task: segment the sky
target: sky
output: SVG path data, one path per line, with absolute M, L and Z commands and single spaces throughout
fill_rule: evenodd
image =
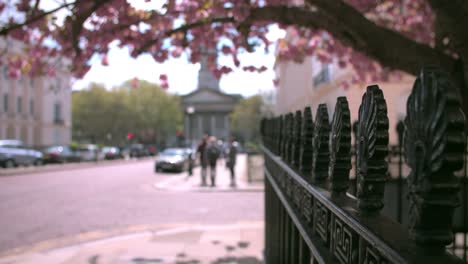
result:
M 200 67 L 199 63 L 195 64 L 191 64 L 188 60 L 185 54 L 179 58 L 175 59 L 172 58 L 162 64 L 155 62 L 149 54 L 144 54 L 135 59 L 130 57 L 128 48 L 121 48 L 117 47 L 117 43 L 113 43 L 108 54 L 109 65 L 105 66 L 101 64 L 101 58 L 97 56 L 93 57 L 90 62 L 92 67 L 82 80 L 74 80 L 72 89 L 77 90 L 85 88 L 92 82 L 103 83 L 106 87 L 111 88 L 120 84 L 127 80 L 135 78 L 155 83 L 158 83 L 160 74 L 165 74 L 168 76 L 169 88 L 169 92 L 177 94 L 186 94 L 196 89 L 198 82 L 198 72 Z M 268 70 L 262 73 L 258 73 L 246 72 L 241 69 L 236 69 L 228 75 L 224 75 L 220 80 L 220 86 L 222 90 L 228 93 L 236 93 L 241 94 L 247 97 L 263 91 L 274 89 L 273 82 L 275 75 L 273 67 L 275 61 L 274 46 L 271 45 L 267 54 L 261 46 L 255 53 L 244 53 L 239 55 L 240 62 L 244 65 L 266 66 Z M 268 38 L 273 41 L 284 36 L 284 32 L 275 26 L 272 26 Z M 223 65 L 232 65 L 231 57 L 220 56 L 218 62 Z

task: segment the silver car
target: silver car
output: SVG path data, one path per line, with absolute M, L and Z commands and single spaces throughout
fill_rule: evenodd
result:
M 188 155 L 186 149 L 180 148 L 167 148 L 156 157 L 155 166 L 154 168 L 155 172 L 169 170 L 181 172 L 187 169 L 189 164 Z
M 43 161 L 43 155 L 41 152 L 31 149 L 25 147 L 22 141 L 18 140 L 0 140 L 0 166 L 7 168 L 15 167 L 21 165 L 27 166 L 30 165 L 42 165 Z

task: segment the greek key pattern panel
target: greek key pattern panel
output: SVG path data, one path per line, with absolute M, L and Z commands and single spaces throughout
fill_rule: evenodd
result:
M 367 246 L 366 246 L 364 250 L 363 262 L 361 263 L 366 264 L 385 264 L 389 263 L 386 259 L 381 256 L 374 248 Z
M 294 181 L 293 182 L 293 201 L 296 208 L 301 209 L 302 200 L 303 194 L 302 196 L 303 191 L 303 187 L 298 183 Z
M 313 225 L 312 224 L 313 218 L 313 199 L 312 195 L 305 190 L 304 190 L 303 194 L 302 211 L 303 216 L 309 226 Z
M 332 227 L 332 244 L 331 249 L 333 254 L 340 262 L 344 264 L 353 263 L 357 263 L 358 258 L 359 240 L 358 235 L 348 226 L 335 216 L 333 216 Z
M 319 235 L 325 243 L 328 243 L 328 239 L 329 221 L 330 215 L 328 210 L 322 203 L 317 200 L 315 202 L 315 213 L 314 217 L 315 221 L 315 228 L 314 226 L 315 233 Z

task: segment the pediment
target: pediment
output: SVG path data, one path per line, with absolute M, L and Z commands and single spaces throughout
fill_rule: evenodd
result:
M 208 89 L 201 89 L 187 95 L 183 97 L 183 101 L 185 104 L 190 103 L 221 103 L 236 102 L 237 100 L 238 99 L 233 96 L 229 95 L 221 93 L 221 92 Z

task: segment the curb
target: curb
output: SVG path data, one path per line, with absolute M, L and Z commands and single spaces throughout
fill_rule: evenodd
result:
M 51 172 L 67 170 L 76 170 L 80 169 L 91 168 L 104 167 L 112 165 L 127 164 L 131 162 L 135 163 L 147 161 L 153 159 L 153 156 L 148 158 L 144 158 L 133 160 L 122 160 L 124 159 L 116 160 L 108 160 L 110 161 L 105 160 L 97 162 L 89 162 L 77 163 L 63 164 L 45 165 L 41 167 L 32 167 L 34 168 L 27 167 L 17 168 L 5 170 L 6 169 L 0 169 L 0 177 L 18 176 L 23 175 L 40 173 L 47 172 Z
M 5 259 L 18 257 L 22 255 L 29 254 L 49 252 L 88 245 L 93 245 L 102 244 L 139 237 L 152 236 L 163 237 L 194 231 L 230 230 L 243 228 L 244 229 L 256 229 L 264 227 L 264 221 L 251 221 L 247 222 L 240 222 L 228 224 L 219 224 L 205 225 L 198 223 L 182 223 L 153 226 L 139 226 L 122 229 L 108 231 L 98 230 L 60 238 L 46 240 L 31 245 L 14 248 L 0 253 L 0 261 Z
M 97 230 L 68 236 L 49 239 L 23 246 L 21 246 L 0 252 L 0 259 L 31 253 L 51 251 L 57 249 L 77 246 L 89 243 L 97 242 L 114 238 L 146 233 L 150 232 L 151 233 L 161 230 L 171 229 L 189 225 L 186 223 L 181 223 L 177 224 L 170 224 L 153 226 L 149 225 L 133 226 L 124 228 L 109 230 Z
M 162 186 L 162 184 L 160 183 L 154 183 L 153 186 L 156 190 L 161 191 L 169 191 L 190 192 L 222 192 L 264 192 L 264 186 L 253 187 L 235 188 L 227 188 L 219 189 L 221 188 L 201 187 L 193 187 L 184 189 L 182 188 L 174 188 Z

